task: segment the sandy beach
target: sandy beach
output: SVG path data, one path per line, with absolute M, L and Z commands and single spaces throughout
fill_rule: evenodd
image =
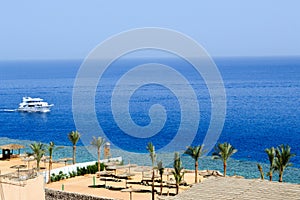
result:
M 163 195 L 159 196 L 160 190 L 160 183 L 155 181 L 155 188 L 156 192 L 155 199 L 204 199 L 215 199 L 217 198 L 226 199 L 284 199 L 282 198 L 293 199 L 299 199 L 300 193 L 300 184 L 294 184 L 264 181 L 257 179 L 245 179 L 241 177 L 227 177 L 225 178 L 217 175 L 213 176 L 208 176 L 204 179 L 202 175 L 198 178 L 202 181 L 198 184 L 194 184 L 194 173 L 192 169 L 185 172 L 184 180 L 186 185 L 180 185 L 179 195 L 174 196 L 175 194 L 175 186 L 172 181 L 173 176 L 166 173 L 163 176 Z M 78 176 L 70 178 L 44 185 L 45 188 L 49 189 L 82 194 L 115 199 L 130 199 L 130 191 L 121 191 L 126 188 L 132 190 L 132 199 L 137 199 L 141 200 L 146 199 L 151 199 L 151 183 L 150 179 L 151 171 L 144 172 L 144 178 L 142 175 L 141 168 L 145 168 L 149 169 L 149 167 L 136 166 L 130 169 L 131 176 L 128 180 L 101 176 L 99 177 L 95 174 L 89 174 L 82 176 Z M 16 169 L 10 167 L 16 165 L 22 165 L 27 164 L 20 158 L 13 158 L 9 160 L 0 160 L 0 166 L 1 174 L 16 173 Z M 117 176 L 128 172 L 128 168 L 124 167 L 116 170 L 116 174 Z M 54 163 L 52 168 L 57 168 L 64 167 L 66 163 Z M 42 171 L 48 169 L 48 163 L 41 162 Z M 209 174 L 216 171 L 208 171 L 203 170 L 198 172 L 204 174 Z M 30 167 L 35 165 L 34 161 L 30 162 Z M 146 180 L 141 184 L 142 179 Z M 169 168 L 166 172 L 171 171 Z
M 201 199 L 292 199 L 299 199 L 300 193 L 300 185 L 287 183 L 269 182 L 268 180 L 252 179 L 245 179 L 239 176 L 233 177 L 210 176 L 204 179 L 200 176 L 199 178 L 202 179 L 201 183 L 194 184 L 194 173 L 191 171 L 185 174 L 185 181 L 191 186 L 180 186 L 179 195 L 174 196 L 175 192 L 175 188 L 173 187 L 169 188 L 165 183 L 163 189 L 163 197 L 156 193 L 156 199 L 165 199 L 184 200 L 188 199 L 192 200 Z M 46 185 L 46 188 L 61 190 L 63 184 L 65 191 L 86 194 L 101 197 L 107 197 L 119 199 L 129 199 L 129 193 L 116 191 L 103 188 L 96 188 L 88 187 L 93 185 L 93 175 L 86 175 L 57 182 Z M 130 182 L 137 182 L 141 180 L 142 176 L 138 174 L 133 177 L 133 180 L 128 180 L 128 186 L 134 189 L 142 189 L 151 190 L 151 186 L 143 186 L 139 184 L 130 184 Z M 151 199 L 151 193 L 149 192 L 142 193 L 136 192 L 132 192 L 132 199 Z M 125 185 L 124 181 L 118 182 L 107 181 L 107 186 L 120 187 L 124 187 Z M 96 179 L 96 185 L 103 185 L 104 181 Z M 155 189 L 160 192 L 159 183 L 155 183 Z M 167 181 L 167 176 L 164 175 L 163 179 Z M 169 198 L 167 195 L 169 193 Z
M 16 168 L 11 168 L 12 166 L 21 165 L 26 165 L 26 167 L 21 169 L 20 170 L 20 171 L 35 168 L 36 166 L 36 161 L 32 160 L 27 161 L 25 160 L 21 157 L 16 157 L 18 158 L 11 158 L 8 160 L 0 160 L 0 168 L 1 174 L 5 174 L 12 173 L 16 172 Z M 41 171 L 48 170 L 49 164 L 49 162 L 47 162 L 41 161 L 40 164 Z M 65 163 L 63 162 L 54 162 L 52 166 L 53 169 L 65 166 Z
M 135 174 L 128 179 L 130 180 L 118 179 L 106 178 L 106 182 L 104 177 L 96 178 L 96 175 L 92 174 L 66 179 L 58 182 L 54 182 L 50 184 L 46 184 L 45 187 L 50 189 L 61 190 L 63 186 L 65 191 L 70 192 L 74 192 L 78 193 L 87 194 L 100 197 L 107 197 L 117 199 L 129 199 L 130 193 L 121 191 L 126 188 L 126 181 L 127 183 L 127 187 L 136 191 L 132 193 L 132 199 L 151 199 L 151 190 L 150 173 L 147 173 L 149 178 L 143 179 L 149 181 L 148 184 L 141 184 L 142 176 L 142 172 L 135 172 L 134 168 L 131 168 L 131 173 Z M 163 175 L 164 184 L 163 185 L 163 196 L 171 195 L 174 196 L 175 194 L 175 185 L 171 182 L 166 181 L 172 179 L 172 176 Z M 194 179 L 194 173 L 186 173 L 184 179 L 187 184 L 192 184 Z M 160 184 L 157 180 L 155 183 L 155 190 L 157 191 L 156 198 L 158 200 L 160 189 Z M 122 174 L 128 172 L 126 169 L 117 170 L 117 175 Z M 180 188 L 180 192 L 187 190 L 191 186 L 183 186 L 183 184 Z M 93 185 L 93 179 L 95 176 L 95 188 Z M 139 168 L 139 166 L 135 168 Z
M 82 176 L 78 176 L 71 178 L 66 179 L 48 184 L 45 184 L 45 188 L 57 190 L 62 190 L 63 186 L 65 191 L 91 195 L 111 198 L 118 199 L 128 199 L 130 194 L 129 192 L 120 191 L 126 188 L 126 181 L 127 183 L 127 188 L 131 188 L 135 190 L 132 194 L 134 199 L 151 199 L 151 171 L 144 172 L 144 176 L 145 184 L 141 184 L 142 176 L 143 172 L 140 172 L 140 170 L 135 171 L 136 168 L 142 168 L 138 166 L 131 168 L 131 175 L 128 180 L 122 179 L 118 179 L 106 178 L 102 176 L 97 178 L 95 174 L 89 174 Z M 12 173 L 16 174 L 18 170 L 15 168 L 11 168 L 12 166 L 21 165 L 28 165 L 28 162 L 26 162 L 21 158 L 12 158 L 8 160 L 0 160 L 0 165 L 1 175 Z M 164 196 L 169 195 L 175 195 L 175 186 L 172 181 L 167 185 L 167 180 L 172 180 L 172 175 L 163 175 L 164 184 L 163 191 Z M 185 173 L 184 179 L 187 184 L 192 184 L 194 179 L 194 173 Z M 48 169 L 48 162 L 41 162 L 40 164 L 41 168 L 40 173 Z M 116 175 L 120 175 L 128 172 L 128 168 L 124 168 L 116 170 Z M 53 163 L 53 169 L 64 167 L 66 163 L 62 162 L 60 163 Z M 160 184 L 157 180 L 155 183 L 155 188 L 159 194 L 160 191 Z M 29 161 L 29 169 L 36 166 L 36 161 Z M 190 186 L 180 186 L 180 192 L 187 190 Z M 22 172 L 27 170 L 28 166 L 19 170 Z M 160 179 L 156 175 L 156 180 Z M 95 185 L 94 185 L 93 179 L 95 179 Z M 150 169 L 150 167 L 146 167 L 144 168 Z M 169 172 L 172 170 L 168 170 Z

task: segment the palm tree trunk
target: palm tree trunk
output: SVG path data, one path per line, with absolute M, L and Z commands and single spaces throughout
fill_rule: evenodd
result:
M 180 184 L 176 183 L 176 196 L 179 192 L 179 185 Z
M 160 195 L 162 195 L 163 186 L 163 182 L 162 177 L 163 179 L 162 173 L 161 175 L 160 179 L 161 177 L 160 184 Z
M 259 164 L 257 164 L 258 169 L 260 173 L 261 179 L 264 180 L 264 175 L 262 166 Z
M 279 182 L 282 182 L 283 180 L 283 171 L 284 170 L 280 169 L 279 174 Z
M 271 170 L 269 173 L 269 180 L 272 181 L 272 175 L 273 177 Z
M 52 163 L 52 157 L 50 157 L 49 160 L 49 165 L 48 178 L 48 183 L 51 183 L 51 177 Z
M 98 170 L 100 173 L 100 155 L 101 151 L 100 153 L 100 147 L 98 150 Z
M 41 160 L 37 159 L 37 169 L 38 173 L 40 169 L 40 161 Z
M 224 177 L 226 177 L 227 164 L 224 160 L 223 164 L 224 170 Z
M 76 146 L 74 144 L 73 149 L 73 164 L 77 163 L 76 162 Z
M 152 200 L 155 200 L 154 189 L 154 168 L 152 171 Z
M 154 189 L 154 168 L 152 171 L 152 200 L 155 200 Z
M 197 179 L 198 173 L 198 161 L 195 161 L 195 183 L 199 182 L 198 181 L 198 177 Z

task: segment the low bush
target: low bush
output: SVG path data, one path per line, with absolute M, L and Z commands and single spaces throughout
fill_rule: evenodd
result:
M 61 170 L 58 175 L 57 175 L 53 173 L 51 176 L 51 182 L 59 181 L 67 178 L 71 178 L 77 176 L 79 176 L 87 174 L 95 174 L 98 170 L 98 163 L 97 161 L 94 165 L 90 165 L 86 167 L 77 167 L 77 172 L 73 171 L 71 173 L 70 171 L 68 175 L 63 173 Z M 103 171 L 105 166 L 103 163 L 100 163 L 100 170 Z
M 78 175 L 77 174 L 75 171 L 71 171 L 73 172 L 69 172 L 69 177 L 72 178 Z
M 67 174 L 64 174 L 61 170 L 58 175 L 57 173 L 57 175 L 53 173 L 51 177 L 51 181 L 54 182 L 62 180 L 68 178 Z

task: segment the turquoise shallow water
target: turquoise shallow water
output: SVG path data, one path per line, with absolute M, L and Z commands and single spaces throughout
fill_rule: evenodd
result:
M 246 178 L 260 178 L 260 174 L 257 168 L 257 162 L 243 160 L 229 159 L 228 163 L 227 174 L 230 175 L 238 175 L 243 176 Z M 144 154 L 125 152 L 123 150 L 115 149 L 111 149 L 112 157 L 117 157 L 121 156 L 123 158 L 124 164 L 133 163 L 140 165 L 144 165 L 151 166 L 151 162 L 150 158 L 148 154 Z M 93 147 L 89 147 L 77 146 L 77 162 L 85 162 L 92 161 L 97 159 L 97 155 L 96 151 Z M 219 160 L 214 160 L 209 156 L 205 156 L 207 157 L 202 157 L 199 161 L 199 170 L 207 170 L 205 169 L 217 170 L 223 173 L 223 163 Z M 284 182 L 287 182 L 300 184 L 300 168 L 289 167 L 291 168 L 287 168 L 284 174 Z M 17 143 L 25 145 L 26 149 L 22 150 L 21 153 L 30 152 L 29 145 L 33 142 L 31 141 L 15 140 L 7 138 L 0 138 L 0 145 L 4 144 L 13 143 Z M 62 149 L 58 150 L 54 153 L 54 159 L 58 160 L 59 158 L 72 157 L 72 146 L 66 146 Z M 163 160 L 164 166 L 172 168 L 172 160 L 174 155 L 171 153 L 167 153 L 163 154 L 157 154 L 157 160 Z M 194 169 L 194 163 L 192 159 L 188 156 L 182 154 L 182 159 L 183 165 L 185 169 Z M 262 166 L 265 173 L 265 179 L 269 178 L 266 176 L 269 166 L 267 163 L 260 163 Z M 274 182 L 278 180 L 278 175 L 275 171 L 273 178 Z

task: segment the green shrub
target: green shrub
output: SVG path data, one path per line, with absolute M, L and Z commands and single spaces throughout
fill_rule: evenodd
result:
M 51 182 L 55 182 L 55 179 L 56 175 L 54 174 L 55 173 L 51 174 L 51 178 L 50 176 Z
M 91 166 L 87 166 L 87 173 L 90 174 L 95 174 L 98 170 L 97 166 L 93 165 L 89 165 Z
M 68 178 L 68 175 L 63 173 L 61 170 L 58 175 L 56 175 L 53 173 L 50 178 L 52 182 L 54 182 L 62 180 Z
M 82 167 L 82 168 L 77 167 L 77 176 L 79 176 L 87 174 L 87 170 L 86 167 Z
M 98 170 L 98 165 L 97 161 L 94 165 L 90 165 L 86 167 L 82 167 L 82 168 L 77 167 L 77 176 L 88 174 L 95 174 Z M 100 170 L 103 171 L 105 167 L 106 166 L 102 163 L 100 163 Z
M 63 173 L 61 170 L 58 175 L 55 175 L 54 172 L 51 176 L 51 181 L 53 182 L 62 180 L 68 178 L 73 178 L 71 177 L 79 176 L 87 174 L 95 174 L 98 170 L 98 164 L 97 162 L 93 165 L 88 165 L 90 166 L 79 168 L 81 167 L 77 167 L 77 172 L 75 171 L 69 172 L 68 175 Z M 102 163 L 100 163 L 100 170 L 103 171 L 105 167 L 106 166 Z
M 72 178 L 78 175 L 77 174 L 75 171 L 71 171 L 73 172 L 69 172 L 69 177 Z
M 100 171 L 103 171 L 105 168 L 105 164 L 104 163 L 100 163 Z M 98 163 L 97 161 L 96 166 Z

